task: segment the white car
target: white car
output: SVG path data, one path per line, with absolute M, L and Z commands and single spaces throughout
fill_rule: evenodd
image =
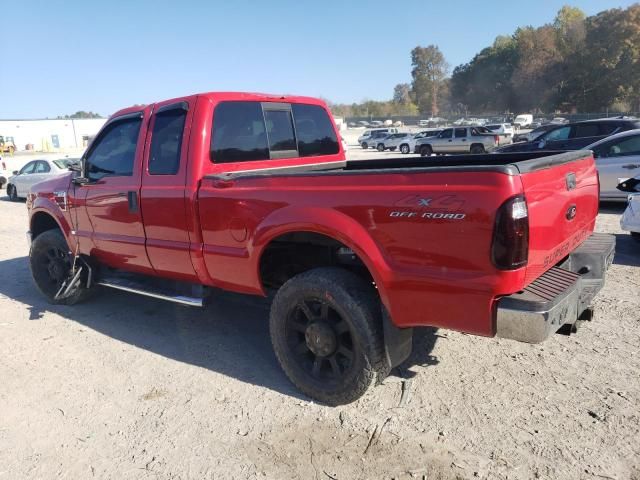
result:
M 627 193 L 627 206 L 621 218 L 620 223 L 622 229 L 630 232 L 633 238 L 640 242 L 640 176 L 627 180 L 619 185 L 618 188 Z
M 32 186 L 53 176 L 60 175 L 68 173 L 70 165 L 80 160 L 65 158 L 52 160 L 39 159 L 30 161 L 23 166 L 19 171 L 14 171 L 12 176 L 8 177 L 7 190 L 7 195 L 10 199 L 15 201 L 19 198 L 26 198 Z
M 522 128 L 526 128 L 527 127 L 533 123 L 533 115 L 531 114 L 520 114 L 514 119 L 513 124 L 517 131 Z
M 600 199 L 611 201 L 624 201 L 628 194 L 616 188 L 623 181 L 640 175 L 640 129 L 634 129 L 615 134 L 588 145 L 583 149 L 593 150 L 600 181 Z
M 364 131 L 362 135 L 358 137 L 358 143 L 364 148 L 375 147 L 375 143 L 371 141 L 374 137 L 378 137 L 383 134 L 386 135 L 394 133 L 397 133 L 397 128 L 376 128 L 374 129 L 368 129 Z
M 485 128 L 495 133 L 502 134 L 499 141 L 500 145 L 512 143 L 515 133 L 515 129 L 511 124 L 505 123 L 495 124 L 485 125 Z
M 412 137 L 412 134 L 404 132 L 405 133 L 397 133 L 389 135 L 379 140 L 375 148 L 379 151 L 389 150 L 394 151 L 399 148 L 402 153 L 409 153 L 409 148 L 408 143 Z

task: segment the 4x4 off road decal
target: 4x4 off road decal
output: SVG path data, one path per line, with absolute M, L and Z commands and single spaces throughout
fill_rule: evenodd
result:
M 467 216 L 462 210 L 465 202 L 464 198 L 450 194 L 432 197 L 428 196 L 412 195 L 401 200 L 394 205 L 398 209 L 391 210 L 388 217 L 397 218 L 439 219 L 448 220 L 462 220 Z

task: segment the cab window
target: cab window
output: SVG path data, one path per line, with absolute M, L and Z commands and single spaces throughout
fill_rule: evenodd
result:
M 180 156 L 182 148 L 182 140 L 187 111 L 181 108 L 173 108 L 156 114 L 153 127 L 148 170 L 150 175 L 174 175 L 178 172 L 180 164 Z
M 211 140 L 211 157 L 213 161 L 220 163 L 259 160 L 269 159 L 269 152 L 268 141 L 261 104 L 257 102 L 228 101 L 219 103 L 214 110 L 213 129 Z
M 132 176 L 137 143 L 142 120 L 141 118 L 134 118 L 126 120 L 117 121 L 107 127 L 104 132 L 96 141 L 85 159 L 85 171 L 89 180 L 95 181 L 108 176 Z

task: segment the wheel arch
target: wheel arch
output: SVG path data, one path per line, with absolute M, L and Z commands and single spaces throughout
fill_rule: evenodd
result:
M 61 214 L 57 215 L 51 212 L 51 210 L 43 208 L 34 208 L 31 213 L 29 223 L 31 238 L 34 239 L 45 231 L 55 229 L 59 229 L 62 233 L 69 246 L 71 245 L 69 236 L 71 231 L 71 229 L 66 219 Z
M 355 220 L 342 213 L 330 209 L 312 208 L 288 207 L 275 212 L 266 218 L 256 231 L 253 244 L 254 248 L 254 270 L 263 291 L 265 290 L 261 267 L 264 265 L 265 255 L 269 248 L 281 239 L 294 234 L 314 235 L 343 246 L 351 250 L 362 263 L 376 285 L 382 302 L 389 309 L 389 302 L 386 285 L 390 268 L 381 250 L 369 233 Z

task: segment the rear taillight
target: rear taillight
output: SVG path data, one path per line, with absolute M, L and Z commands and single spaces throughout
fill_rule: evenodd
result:
M 499 144 L 499 135 L 494 135 L 494 142 L 495 144 Z
M 6 170 L 7 169 L 6 166 L 6 164 L 3 160 L 2 163 L 2 170 Z
M 520 194 L 509 199 L 498 209 L 494 228 L 492 248 L 492 263 L 501 270 L 512 270 L 526 265 L 528 260 L 529 232 L 528 210 L 525 198 Z

